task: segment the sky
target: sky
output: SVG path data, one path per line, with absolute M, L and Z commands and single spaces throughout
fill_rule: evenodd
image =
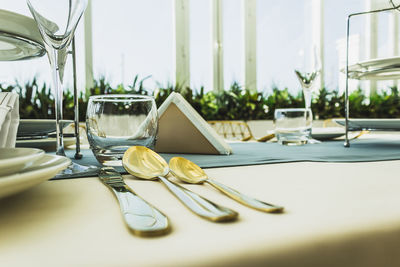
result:
M 144 83 L 149 89 L 174 83 L 174 63 L 173 0 L 113 0 L 112 2 L 104 0 L 92 0 L 94 77 L 98 78 L 103 76 L 114 86 L 122 82 L 126 85 L 131 84 L 136 74 L 141 78 L 149 77 Z M 259 91 L 269 91 L 274 84 L 280 88 L 288 87 L 292 92 L 300 91 L 300 88 L 293 71 L 298 62 L 299 52 L 311 44 L 311 0 L 257 0 L 257 86 Z M 212 87 L 212 79 L 211 16 L 209 0 L 190 0 L 190 51 L 191 85 L 195 90 L 203 86 L 209 91 Z M 338 86 L 339 67 L 338 62 L 337 41 L 345 37 L 347 14 L 364 10 L 364 0 L 325 0 L 325 51 L 325 83 L 328 88 L 335 90 Z M 242 9 L 242 0 L 223 0 L 224 77 L 226 89 L 234 81 L 244 84 Z M 41 82 L 51 83 L 47 57 L 37 59 L 14 62 L 0 62 L 0 82 L 13 83 L 16 79 L 23 82 L 37 76 Z M 78 86 L 84 89 L 84 48 L 83 23 L 81 22 L 76 32 L 78 65 Z M 1 0 L 1 8 L 31 16 L 24 0 Z M 387 31 L 387 19 L 383 16 L 380 20 L 380 56 L 389 56 L 384 50 Z M 352 34 L 363 34 L 363 20 L 354 21 Z M 72 79 L 70 61 L 66 69 L 66 86 L 70 86 Z

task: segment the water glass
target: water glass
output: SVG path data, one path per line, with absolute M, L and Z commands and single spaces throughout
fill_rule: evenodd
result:
M 289 108 L 285 109 L 276 109 L 274 116 L 275 134 L 277 138 L 279 144 L 284 145 L 302 145 L 307 143 L 311 139 L 312 119 L 312 114 L 311 109 L 301 108 Z
M 91 96 L 89 99 L 86 117 L 87 134 L 90 147 L 96 158 L 102 165 L 109 166 L 122 166 L 121 160 L 125 151 L 132 146 L 143 146 L 154 149 L 156 139 L 158 123 L 158 117 L 156 105 L 153 97 L 149 96 L 135 95 L 101 95 L 97 96 Z

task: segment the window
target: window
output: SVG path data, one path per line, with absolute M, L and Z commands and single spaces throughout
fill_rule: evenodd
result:
M 212 60 L 211 17 L 211 8 L 210 1 L 200 0 L 190 0 L 189 7 L 189 28 L 190 62 L 190 78 L 191 80 L 190 85 L 192 89 L 199 90 L 201 86 L 204 86 L 205 90 L 208 91 L 212 89 Z
M 240 86 L 244 86 L 244 57 L 243 12 L 243 7 L 242 0 L 223 0 L 223 10 L 222 14 L 223 18 L 222 22 L 223 28 L 223 44 L 224 50 L 223 54 L 224 60 L 223 59 L 224 71 L 224 88 L 227 90 L 233 82 L 238 82 Z
M 294 73 L 297 55 L 303 47 L 311 42 L 311 29 L 309 28 L 310 12 L 310 1 L 301 0 L 279 1 L 273 1 L 257 0 L 257 87 L 259 91 L 265 91 L 269 92 L 274 85 L 281 89 L 288 87 L 292 93 L 298 91 L 300 87 Z
M 93 29 L 93 59 L 94 77 L 99 77 L 104 76 L 114 86 L 120 83 L 127 85 L 131 84 L 136 74 L 142 79 L 150 75 L 151 77 L 144 82 L 146 88 L 154 89 L 158 83 L 164 84 L 169 83 L 174 83 L 174 70 L 173 47 L 174 43 L 173 36 L 173 1 L 157 0 L 134 0 L 130 1 L 120 0 L 109 1 L 103 0 L 97 0 L 92 3 Z

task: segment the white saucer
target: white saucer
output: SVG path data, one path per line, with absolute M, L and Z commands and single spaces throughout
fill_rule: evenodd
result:
M 39 149 L 31 148 L 0 148 L 0 176 L 2 176 L 19 171 L 33 164 L 33 162 L 44 155 L 44 151 Z
M 328 140 L 343 136 L 344 134 L 345 136 L 345 129 L 341 127 L 326 127 L 322 128 L 312 128 L 312 134 L 311 134 L 313 138 L 319 140 L 323 141 L 324 140 Z
M 45 154 L 41 158 L 34 162 L 32 166 L 22 171 L 12 175 L 4 176 L 0 176 L 0 197 L 4 197 L 27 189 L 41 183 L 54 177 L 57 173 L 66 168 L 71 164 L 71 160 L 65 157 Z

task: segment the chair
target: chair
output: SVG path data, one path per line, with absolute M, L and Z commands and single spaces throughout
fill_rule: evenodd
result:
M 224 138 L 224 139 L 234 141 L 247 141 L 253 139 L 254 139 L 254 137 L 247 123 L 242 121 L 221 121 L 215 120 L 217 121 L 208 121 L 208 122 L 218 134 Z

